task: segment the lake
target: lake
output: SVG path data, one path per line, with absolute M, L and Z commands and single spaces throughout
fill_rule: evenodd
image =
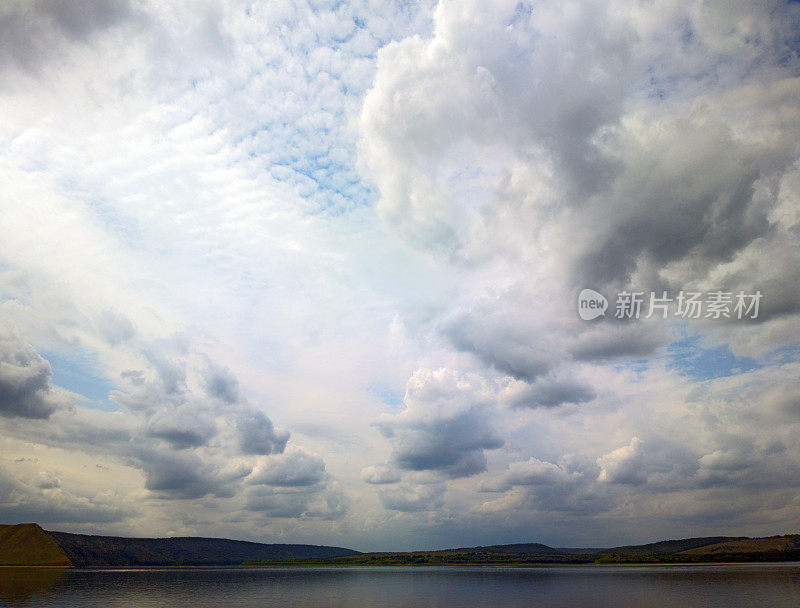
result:
M 351 568 L 317 567 L 140 569 L 106 570 L 39 568 L 0 568 L 0 606 L 61 607 L 159 607 L 216 608 L 275 607 L 436 608 L 464 607 L 631 608 L 665 608 L 695 606 L 729 608 L 757 606 L 761 608 L 800 607 L 800 563 L 787 564 L 656 566 L 445 567 L 363 567 Z

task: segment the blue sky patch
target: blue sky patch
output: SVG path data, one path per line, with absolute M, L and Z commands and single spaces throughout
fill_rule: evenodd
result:
M 702 335 L 692 335 L 672 343 L 667 348 L 668 367 L 696 380 L 708 380 L 745 373 L 759 367 L 758 361 L 748 357 L 738 357 L 734 355 L 726 344 L 712 346 L 705 344 Z
M 80 348 L 70 352 L 54 352 L 42 351 L 41 355 L 50 363 L 53 373 L 52 382 L 55 385 L 78 394 L 85 398 L 80 404 L 85 406 L 108 411 L 120 409 L 114 403 L 109 401 L 108 396 L 109 392 L 117 388 L 97 372 L 97 365 L 95 356 Z

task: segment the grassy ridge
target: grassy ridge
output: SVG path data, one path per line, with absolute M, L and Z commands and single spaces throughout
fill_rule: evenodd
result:
M 65 552 L 54 539 L 43 530 L 37 523 L 27 523 L 29 524 L 0 525 L 0 565 L 6 566 L 45 565 L 67 566 L 72 564 Z

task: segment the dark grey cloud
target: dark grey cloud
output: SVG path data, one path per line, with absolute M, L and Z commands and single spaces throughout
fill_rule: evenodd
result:
M 738 263 L 724 269 L 717 280 L 727 290 L 737 294 L 740 290 L 747 294 L 755 294 L 757 290 L 762 293 L 757 320 L 747 319 L 749 324 L 762 324 L 773 319 L 800 314 L 800 249 L 796 244 L 800 239 L 800 220 L 793 223 L 789 219 L 786 226 L 775 228 L 776 234 L 756 240 Z M 785 198 L 795 201 L 800 197 L 800 176 L 793 181 L 788 179 L 784 191 Z M 728 323 L 733 329 L 742 322 L 733 317 Z M 790 216 L 790 211 L 786 209 L 780 214 Z
M 470 376 L 463 377 L 447 369 L 431 370 L 419 370 L 408 382 L 405 401 L 406 409 L 397 416 L 383 416 L 378 424 L 383 435 L 391 440 L 393 445 L 393 463 L 399 469 L 413 471 L 434 471 L 450 478 L 469 476 L 484 471 L 486 467 L 485 451 L 501 447 L 504 442 L 492 428 L 490 411 L 492 404 L 487 388 L 479 378 Z
M 474 354 L 485 364 L 515 378 L 531 381 L 550 370 L 554 357 L 546 349 L 546 343 L 526 321 L 522 315 L 516 315 L 516 311 L 501 307 L 477 307 L 470 311 L 461 311 L 453 315 L 442 324 L 441 331 L 456 349 Z
M 246 507 L 249 511 L 261 513 L 269 517 L 290 518 L 298 518 L 304 515 L 308 508 L 308 497 L 305 493 L 295 492 L 278 492 L 273 490 L 252 491 L 247 496 Z
M 43 63 L 63 52 L 63 45 L 70 43 L 86 43 L 94 34 L 125 22 L 143 19 L 127 0 L 33 1 L 11 0 L 0 4 L 0 59 L 0 65 L 14 65 L 29 72 L 36 72 Z
M 523 387 L 508 394 L 505 402 L 512 407 L 536 408 L 541 407 L 555 407 L 565 404 L 572 404 L 585 403 L 593 400 L 596 396 L 595 390 L 586 383 L 575 380 L 562 380 L 554 378 L 540 378 L 532 384 L 527 384 Z
M 666 341 L 665 327 L 659 324 L 647 324 L 640 321 L 623 322 L 607 321 L 603 320 L 586 326 L 584 330 L 571 337 L 567 342 L 568 351 L 574 360 L 585 362 L 601 361 L 630 358 L 641 358 L 654 354 Z
M 206 445 L 216 434 L 217 430 L 214 418 L 206 409 L 196 404 L 188 403 L 177 407 L 161 410 L 151 417 L 147 423 L 145 433 L 149 436 L 165 440 L 177 449 L 181 449 Z
M 97 29 L 104 29 L 132 17 L 131 3 L 126 0 L 83 0 L 79 2 L 49 2 L 45 1 L 35 2 L 35 9 L 39 15 L 48 15 L 53 23 L 73 39 L 80 40 L 84 39 Z
M 491 429 L 487 428 L 488 421 L 486 416 L 478 410 L 471 410 L 454 416 L 428 422 L 421 422 L 391 429 L 395 439 L 393 453 L 394 461 L 399 468 L 414 471 L 436 471 L 453 478 L 473 475 L 486 470 L 486 458 L 483 451 L 501 447 L 504 443 Z
M 209 396 L 219 399 L 228 403 L 237 403 L 240 399 L 238 380 L 228 369 L 218 365 L 206 357 L 203 373 L 203 377 L 204 387 Z
M 211 495 L 222 498 L 229 498 L 237 493 L 241 481 L 250 473 L 250 469 L 241 467 L 230 470 L 221 470 L 218 465 L 200 458 L 197 454 L 190 452 L 175 452 L 163 450 L 136 448 L 133 463 L 145 472 L 145 488 L 162 498 L 191 499 Z
M 761 173 L 747 146 L 734 140 L 727 126 L 711 122 L 699 123 L 676 120 L 665 126 L 664 133 L 625 148 L 624 166 L 608 193 L 604 193 L 597 203 L 594 235 L 576 265 L 577 278 L 575 285 L 595 284 L 600 286 L 626 284 L 635 270 L 644 264 L 659 268 L 683 259 L 691 259 L 693 273 L 701 276 L 720 263 L 732 261 L 734 255 L 753 241 L 769 233 L 768 207 L 753 194 Z
M 59 392 L 51 386 L 52 371 L 49 362 L 43 358 L 28 344 L 12 333 L 0 331 L 0 416 L 42 419 L 47 419 L 58 409 L 68 407 L 72 404 L 72 399 L 65 394 Z
M 325 478 L 325 464 L 321 458 L 304 452 L 292 452 L 270 457 L 260 466 L 256 468 L 248 479 L 249 483 L 260 485 L 267 485 L 279 487 L 300 487 L 311 486 L 322 482 Z
M 248 408 L 237 415 L 235 425 L 238 436 L 240 449 L 243 454 L 260 455 L 277 454 L 283 452 L 289 439 L 290 435 L 288 431 L 276 429 L 270 419 L 260 411 L 253 408 Z

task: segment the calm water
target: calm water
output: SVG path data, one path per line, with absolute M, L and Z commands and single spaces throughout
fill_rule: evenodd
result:
M 111 607 L 265 607 L 443 608 L 458 607 L 643 607 L 792 607 L 800 607 L 800 563 L 761 565 L 654 566 L 569 566 L 530 568 L 489 567 L 369 568 L 167 569 L 79 570 L 0 568 L 0 606 Z

